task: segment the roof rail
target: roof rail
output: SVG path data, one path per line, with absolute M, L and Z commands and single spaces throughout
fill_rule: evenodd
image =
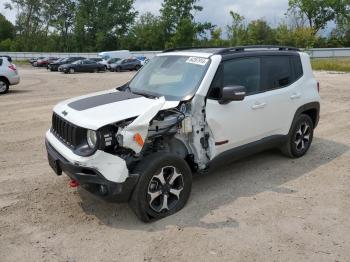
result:
M 223 54 L 233 52 L 242 52 L 247 50 L 245 49 L 277 49 L 280 51 L 300 51 L 300 49 L 294 47 L 286 46 L 268 45 L 250 45 L 246 46 L 239 46 L 227 48 L 222 49 L 215 53 L 216 54 Z
M 197 46 L 193 47 L 187 47 L 171 48 L 163 50 L 163 53 L 178 51 L 181 51 L 195 49 L 210 49 L 221 48 L 223 47 L 211 46 L 204 47 L 202 46 L 199 47 Z

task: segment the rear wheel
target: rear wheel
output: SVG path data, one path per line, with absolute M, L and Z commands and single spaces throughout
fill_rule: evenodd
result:
M 142 160 L 142 161 L 135 169 L 133 173 L 140 174 L 139 182 L 136 186 L 130 201 L 130 206 L 141 221 L 148 222 L 166 217 L 175 213 L 182 209 L 185 205 L 190 195 L 192 183 L 192 176 L 190 168 L 185 160 L 174 155 L 161 153 L 156 153 Z
M 70 68 L 69 71 L 70 74 L 74 74 L 75 72 L 74 68 Z
M 293 126 L 287 142 L 281 149 L 284 154 L 290 157 L 295 158 L 301 157 L 306 154 L 310 147 L 313 139 L 314 126 L 312 119 L 307 115 L 303 114 L 298 117 L 297 121 L 296 121 Z
M 4 94 L 8 92 L 9 88 L 9 86 L 8 82 L 4 79 L 0 79 L 0 94 Z

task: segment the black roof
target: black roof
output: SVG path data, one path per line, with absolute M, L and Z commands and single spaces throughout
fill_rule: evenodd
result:
M 216 54 L 225 55 L 248 51 L 281 51 L 296 51 L 294 52 L 300 51 L 300 49 L 293 47 L 286 46 L 266 45 L 252 45 L 248 46 L 239 46 L 226 48 L 220 47 L 188 47 L 178 48 L 168 49 L 163 51 L 164 53 L 171 52 L 181 51 L 194 52 L 198 52 Z

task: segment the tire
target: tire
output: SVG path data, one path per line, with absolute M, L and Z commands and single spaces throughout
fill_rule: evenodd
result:
M 119 67 L 117 67 L 116 70 L 116 72 L 121 72 L 121 68 Z
M 287 156 L 293 158 L 299 158 L 305 155 L 309 149 L 313 140 L 314 126 L 312 119 L 307 115 L 301 114 L 297 119 L 293 125 L 290 133 L 288 137 L 288 141 L 286 143 L 281 149 L 282 153 Z
M 138 71 L 141 67 L 142 66 L 139 65 L 135 66 L 135 70 Z
M 186 204 L 190 194 L 192 185 L 192 175 L 191 170 L 186 161 L 179 157 L 171 154 L 163 153 L 155 153 L 142 160 L 134 169 L 133 173 L 141 175 L 129 202 L 132 209 L 139 219 L 144 222 L 151 222 L 171 215 L 182 209 Z M 172 182 L 172 179 L 175 173 L 177 175 Z M 153 200 L 151 195 L 153 192 Z M 166 207 L 164 202 L 166 199 Z
M 95 69 L 91 72 L 96 73 L 100 72 L 99 71 L 98 69 Z
M 68 70 L 70 74 L 74 74 L 75 72 L 74 68 L 69 68 L 69 70 Z
M 9 90 L 9 83 L 4 79 L 0 79 L 0 95 L 3 94 L 7 93 Z

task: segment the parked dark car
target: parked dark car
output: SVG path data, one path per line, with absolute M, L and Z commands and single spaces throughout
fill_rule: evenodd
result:
M 96 62 L 100 62 L 104 60 L 101 58 L 90 58 L 88 59 Z
M 84 60 L 86 58 L 82 57 L 69 57 L 61 59 L 49 64 L 48 67 L 49 70 L 52 71 L 58 71 L 58 68 L 62 65 L 66 64 L 70 64 L 76 61 L 80 60 Z
M 79 60 L 74 62 L 70 64 L 65 64 L 60 66 L 59 69 L 61 71 L 65 73 L 85 72 L 96 72 L 105 71 L 105 66 L 94 61 L 87 59 L 83 60 Z
M 38 67 L 47 67 L 48 64 L 53 63 L 53 62 L 58 60 L 60 58 L 54 57 L 46 57 L 42 59 L 38 59 L 35 63 L 34 61 L 33 66 Z
M 125 70 L 138 70 L 142 67 L 141 62 L 140 60 L 136 59 L 123 59 L 116 62 L 117 63 L 110 64 L 111 71 L 114 71 L 119 72 Z

